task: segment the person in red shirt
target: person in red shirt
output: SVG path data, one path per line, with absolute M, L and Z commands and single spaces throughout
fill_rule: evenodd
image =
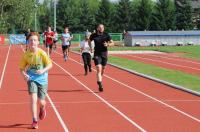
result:
M 52 51 L 53 42 L 55 35 L 56 34 L 52 31 L 50 25 L 47 30 L 44 34 L 46 49 L 47 54 L 49 57 Z

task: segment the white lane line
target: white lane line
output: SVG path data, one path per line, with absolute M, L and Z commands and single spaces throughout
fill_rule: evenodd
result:
M 62 126 L 65 132 L 69 132 L 69 131 L 61 116 L 60 115 L 53 102 L 47 93 L 47 97 L 54 111 Z
M 145 60 L 150 60 L 151 61 L 158 62 L 170 65 L 174 65 L 174 66 L 187 68 L 200 71 L 200 69 L 187 66 L 179 65 L 171 63 L 160 61 L 146 58 L 135 56 L 127 55 L 125 56 L 129 56 L 133 58 L 137 58 Z
M 54 64 L 56 65 L 66 73 L 77 82 L 84 87 L 98 98 L 103 102 L 109 106 L 109 107 L 115 111 L 125 119 L 133 125 L 143 132 L 145 132 L 147 131 L 132 120 L 119 110 L 116 108 L 103 98 L 94 92 L 88 87 L 85 85 L 75 77 L 62 67 L 60 65 L 53 61 Z
M 157 55 L 148 54 L 147 56 L 152 56 L 156 57 L 165 58 L 170 60 L 174 60 L 183 62 L 187 62 L 195 64 L 200 64 L 199 62 L 189 61 L 191 60 L 185 60 L 184 58 L 182 59 L 170 58 L 171 57 Z
M 170 108 L 178 112 L 179 113 L 180 113 L 185 116 L 191 118 L 191 119 L 196 121 L 200 123 L 200 119 L 197 118 L 185 112 L 178 109 L 173 106 L 166 103 L 157 99 L 156 98 L 149 95 L 143 92 L 138 90 L 135 88 L 128 85 L 113 78 L 105 74 L 104 75 L 104 76 L 114 81 L 115 82 L 116 82 L 122 85 L 123 86 L 124 86 L 143 95 L 155 101 L 161 103 L 159 104 L 165 105 L 165 106 Z M 71 58 L 69 59 L 81 65 L 82 65 L 84 64 L 80 63 L 77 61 Z M 62 55 L 60 53 L 56 52 L 55 53 Z M 92 70 L 96 71 L 95 69 Z
M 61 116 L 60 115 L 53 102 L 49 95 L 47 93 L 47 97 L 56 115 L 63 128 L 65 132 L 69 132 L 69 131 Z M 25 52 L 25 49 L 24 51 L 22 45 L 21 47 L 22 51 Z
M 9 45 L 9 48 L 7 53 L 6 58 L 3 69 L 0 82 L 0 90 L 2 86 L 2 84 L 4 77 L 5 72 L 8 60 L 8 57 L 10 53 L 11 45 Z

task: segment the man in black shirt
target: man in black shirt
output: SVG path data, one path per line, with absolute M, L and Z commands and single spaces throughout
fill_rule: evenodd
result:
M 96 67 L 97 73 L 97 83 L 99 87 L 99 91 L 101 92 L 103 91 L 102 78 L 105 68 L 105 67 L 107 63 L 108 52 L 107 48 L 108 46 L 112 46 L 114 45 L 113 41 L 110 36 L 110 35 L 104 32 L 104 26 L 103 24 L 99 24 L 97 28 L 97 32 L 91 35 L 90 38 L 89 44 L 91 48 L 91 41 L 94 41 L 95 46 L 94 49 L 94 62 Z

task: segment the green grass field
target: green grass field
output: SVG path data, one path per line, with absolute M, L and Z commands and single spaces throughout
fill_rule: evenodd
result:
M 133 70 L 156 78 L 167 81 L 168 82 L 188 88 L 192 90 L 200 92 L 200 77 L 199 77 L 181 72 L 179 71 L 171 70 L 154 66 L 152 65 L 146 64 L 139 62 L 126 59 L 117 57 L 110 56 L 109 58 L 109 62 L 125 68 Z

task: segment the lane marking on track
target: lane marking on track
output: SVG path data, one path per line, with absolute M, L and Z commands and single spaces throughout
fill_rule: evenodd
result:
M 180 113 L 185 116 L 190 118 L 191 119 L 196 121 L 200 123 L 200 119 L 197 118 L 185 112 L 180 110 L 175 107 L 164 102 L 158 99 L 143 92 L 138 90 L 137 89 L 122 82 L 117 80 L 118 79 L 115 79 L 105 74 L 104 75 L 104 76 L 112 80 L 113 81 L 118 83 L 121 84 L 121 85 L 126 87 L 132 90 L 145 96 L 157 102 L 158 102 L 163 105 L 174 110 L 179 113 Z M 84 64 L 80 63 L 77 61 L 71 58 L 69 58 L 70 60 L 81 65 L 82 65 Z M 56 52 L 55 53 L 62 55 L 60 53 Z M 93 67 L 92 69 L 95 71 L 96 71 Z
M 49 95 L 47 93 L 47 97 L 56 115 L 58 119 L 61 124 L 61 125 L 63 128 L 65 132 L 69 132 L 68 128 L 67 127 L 59 113 L 57 109 L 56 108 L 56 107 L 53 102 Z M 21 44 L 21 48 L 24 53 L 25 51 L 22 46 Z
M 140 126 L 135 122 L 128 117 L 126 115 L 116 108 L 103 98 L 97 94 L 88 87 L 85 85 L 70 73 L 61 66 L 55 62 L 54 61 L 52 62 L 66 73 L 73 79 L 78 83 L 81 85 L 93 94 L 98 98 L 112 109 L 115 111 L 125 119 L 140 130 L 140 131 L 145 132 L 146 132 L 146 130 Z
M 184 60 L 184 58 L 182 59 L 171 58 L 166 56 L 162 56 L 158 55 L 149 54 L 146 56 L 152 56 L 162 58 L 166 58 L 167 59 L 179 61 L 192 63 L 195 64 L 200 64 L 199 62 L 196 62 L 188 60 Z
M 166 62 L 161 61 L 157 60 L 153 60 L 153 59 L 146 58 L 135 56 L 130 55 L 126 55 L 124 56 L 129 56 L 133 58 L 137 58 L 145 60 L 150 60 L 151 61 L 158 62 L 170 65 L 174 65 L 174 66 L 187 68 L 200 71 L 200 69 L 187 66 L 180 65 Z
M 57 104 L 82 104 L 97 103 L 104 103 L 101 101 L 69 101 L 55 102 L 55 101 L 52 103 Z M 158 103 L 155 101 L 146 100 L 142 101 L 143 100 L 133 101 L 129 100 L 125 101 L 119 101 L 121 100 L 116 101 L 108 100 L 108 102 L 117 103 Z M 181 103 L 194 102 L 199 103 L 200 101 L 200 100 L 161 100 L 164 102 L 170 102 Z M 10 103 L 6 102 L 1 102 L 0 105 L 19 105 L 30 104 L 30 102 L 8 102 Z M 51 105 L 50 102 L 48 102 L 46 103 Z M 56 105 L 55 107 L 58 108 L 56 107 L 61 107 Z M 51 107 L 53 106 L 49 106 L 47 107 Z
M 67 127 L 59 113 L 57 109 L 56 108 L 56 107 L 51 99 L 47 93 L 47 97 L 54 111 L 62 126 L 65 132 L 69 132 L 68 128 Z
M 8 57 L 10 53 L 11 45 L 9 45 L 9 48 L 7 53 L 6 58 L 3 69 L 0 82 L 0 90 L 2 86 L 2 84 L 4 77 L 5 72 L 8 60 Z

